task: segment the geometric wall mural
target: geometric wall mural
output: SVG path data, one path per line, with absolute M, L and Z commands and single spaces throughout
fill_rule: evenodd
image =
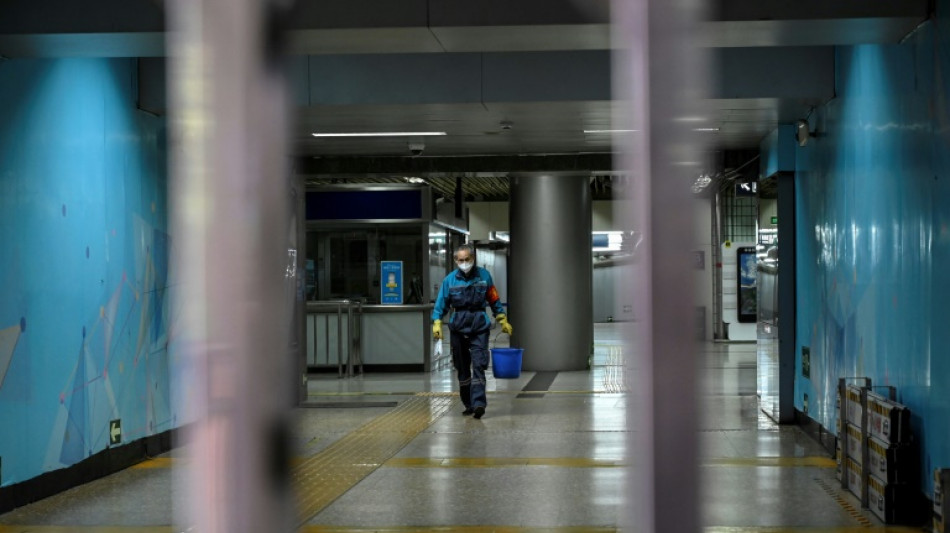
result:
M 22 326 L 19 324 L 2 329 L 0 329 L 0 388 L 2 388 L 5 375 L 12 359 L 16 345 L 23 327 L 25 327 L 25 319 Z
M 72 465 L 110 447 L 110 420 L 121 420 L 121 444 L 173 429 L 178 420 L 169 393 L 168 332 L 172 321 L 166 292 L 172 281 L 168 266 L 172 239 L 168 236 L 164 120 L 136 109 L 134 59 L 68 59 L 13 59 L 0 62 L 0 177 L 0 286 L 4 290 L 0 303 L 0 426 L 18 431 L 0 431 L 1 485 L 6 486 Z

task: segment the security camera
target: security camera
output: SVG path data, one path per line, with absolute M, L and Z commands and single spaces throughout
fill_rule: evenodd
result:
M 425 148 L 425 143 L 420 141 L 414 142 L 408 142 L 408 147 L 412 156 L 418 156 L 422 154 Z

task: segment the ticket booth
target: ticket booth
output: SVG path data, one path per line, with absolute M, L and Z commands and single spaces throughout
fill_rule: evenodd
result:
M 448 210 L 438 209 L 428 185 L 394 184 L 364 185 L 331 185 L 308 188 L 306 195 L 305 281 L 307 366 L 309 370 L 355 368 L 370 371 L 429 371 L 432 367 L 431 312 L 440 282 L 453 266 L 452 250 L 466 239 L 467 223 L 437 214 Z

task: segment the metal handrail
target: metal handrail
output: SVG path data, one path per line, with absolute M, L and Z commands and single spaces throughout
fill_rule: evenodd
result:
M 359 374 L 363 374 L 363 365 L 361 349 L 362 304 L 360 300 L 341 299 L 341 300 L 306 301 L 306 314 L 330 311 L 336 311 L 337 317 L 337 356 L 338 378 L 344 378 L 344 365 L 346 369 L 345 377 L 353 377 L 354 358 L 359 366 Z M 330 366 L 330 356 L 329 313 L 324 315 L 326 336 L 325 340 L 326 364 Z M 345 309 L 348 322 L 346 344 L 348 348 L 345 363 L 343 356 L 343 333 L 342 328 L 344 311 Z M 308 327 L 308 336 L 310 331 Z

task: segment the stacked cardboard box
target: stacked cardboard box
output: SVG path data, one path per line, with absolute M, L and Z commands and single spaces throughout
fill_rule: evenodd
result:
M 868 415 L 868 430 L 865 467 L 867 475 L 868 508 L 886 524 L 911 521 L 914 508 L 919 467 L 910 429 L 910 412 L 906 407 L 881 394 L 869 390 L 866 394 L 866 408 Z
M 948 527 L 946 516 L 950 509 L 950 482 L 950 469 L 935 469 L 934 474 L 934 490 L 933 511 L 934 533 L 950 533 L 950 527 Z
M 840 380 L 836 405 L 838 439 L 836 445 L 837 478 L 842 482 L 842 487 L 850 491 L 862 502 L 862 506 L 867 506 L 866 461 L 867 425 L 866 396 L 870 386 L 870 380 L 863 378 L 857 378 L 865 382 L 865 386 L 846 385 L 844 380 Z

